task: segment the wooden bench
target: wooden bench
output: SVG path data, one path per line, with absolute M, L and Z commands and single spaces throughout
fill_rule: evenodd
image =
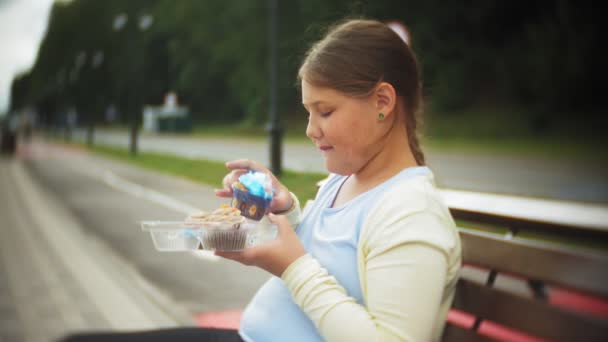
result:
M 457 223 L 461 239 L 464 265 L 442 340 L 443 342 L 480 341 L 608 341 L 608 206 L 596 205 L 442 189 L 440 192 Z M 579 247 L 587 243 L 596 247 L 592 249 Z M 316 184 L 321 186 L 325 179 Z
M 443 337 L 443 342 L 466 341 L 608 341 L 608 251 L 600 246 L 608 246 L 608 222 L 605 210 L 595 210 L 589 206 L 580 208 L 581 224 L 556 222 L 551 212 L 532 212 L 528 218 L 520 213 L 518 217 L 504 212 L 499 215 L 484 209 L 492 203 L 482 199 L 475 205 L 444 196 L 451 211 L 458 224 L 463 248 L 463 272 L 458 284 L 454 302 Z M 593 250 L 555 241 L 571 241 L 586 241 L 596 246 Z M 502 232 L 465 228 L 474 225 L 505 227 Z M 546 219 L 539 219 L 544 214 Z

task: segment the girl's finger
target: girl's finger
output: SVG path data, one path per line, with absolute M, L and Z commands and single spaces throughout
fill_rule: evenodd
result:
M 287 219 L 287 217 L 283 215 L 277 215 L 270 213 L 269 212 L 268 217 L 270 222 L 276 224 L 278 228 L 278 233 L 280 234 L 284 231 L 288 229 L 291 229 L 291 226 Z
M 233 170 L 223 178 L 223 185 L 225 189 L 230 189 L 230 187 L 234 182 L 238 181 L 238 178 L 242 175 L 248 172 L 248 170 L 244 169 L 235 169 L 237 170 Z
M 232 197 L 232 190 L 224 189 L 215 189 L 214 191 L 216 196 L 221 197 Z

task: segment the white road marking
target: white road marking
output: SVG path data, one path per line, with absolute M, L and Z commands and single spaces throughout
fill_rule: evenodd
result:
M 36 223 L 31 227 L 37 231 L 33 234 L 49 245 L 53 249 L 75 278 L 112 329 L 129 330 L 151 329 L 159 326 L 158 321 L 154 321 L 135 299 L 129 296 L 100 266 L 94 255 L 87 252 L 83 245 L 87 238 L 76 222 L 64 208 L 52 202 L 43 191 L 36 187 L 28 177 L 28 173 L 23 170 L 22 164 L 14 164 L 12 178 L 18 184 L 17 188 L 23 192 L 23 196 L 28 199 L 28 211 L 38 214 L 32 216 Z M 175 322 L 171 323 L 170 320 L 165 322 L 170 326 L 175 326 Z M 45 227 L 53 227 L 58 229 L 42 229 Z
M 187 215 L 194 212 L 200 211 L 200 209 L 162 193 L 145 187 L 136 183 L 127 180 L 117 175 L 110 171 L 104 171 L 102 178 L 103 182 L 114 189 L 131 195 L 135 197 L 147 200 L 159 204 L 168 208 Z M 210 261 L 216 261 L 220 259 L 220 257 L 216 256 L 212 251 L 203 250 L 190 252 L 193 256 Z

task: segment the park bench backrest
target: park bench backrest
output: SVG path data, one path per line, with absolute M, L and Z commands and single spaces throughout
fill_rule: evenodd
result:
M 608 258 L 606 254 L 577 249 L 554 244 L 516 238 L 509 235 L 502 235 L 467 229 L 459 228 L 463 251 L 463 263 L 489 270 L 485 284 L 463 277 L 459 280 L 453 306 L 454 309 L 473 315 L 476 319 L 474 324 L 467 329 L 450 324 L 446 325 L 443 341 L 447 342 L 462 341 L 485 341 L 489 340 L 475 332 L 482 321 L 487 320 L 530 335 L 547 339 L 551 341 L 608 341 L 608 318 L 568 309 L 550 304 L 542 290 L 543 285 L 555 286 L 591 295 L 604 300 L 608 299 Z M 506 274 L 524 279 L 536 286 L 536 296 L 526 296 L 500 288 L 493 287 L 497 274 Z

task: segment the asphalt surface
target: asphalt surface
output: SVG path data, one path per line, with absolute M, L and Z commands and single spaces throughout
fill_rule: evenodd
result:
M 428 165 L 433 169 L 439 187 L 444 188 L 488 193 L 505 194 L 535 198 L 565 200 L 592 203 L 608 203 L 608 165 L 599 163 L 583 162 L 572 160 L 553 160 L 484 153 L 460 152 L 445 152 L 432 150 L 427 152 Z M 244 158 L 256 160 L 269 166 L 269 149 L 266 141 L 242 139 L 198 138 L 144 134 L 140 136 L 139 147 L 142 151 L 151 151 L 172 154 L 186 157 L 222 161 Z M 310 142 L 286 142 L 284 146 L 283 160 L 285 168 L 297 171 L 327 172 L 321 155 Z M 127 147 L 129 142 L 127 134 L 114 131 L 96 130 L 95 143 L 113 146 Z M 84 131 L 77 131 L 74 135 L 75 139 L 84 141 Z
M 200 312 L 240 308 L 244 307 L 256 290 L 269 276 L 263 271 L 218 258 L 208 253 L 172 252 L 159 252 L 155 250 L 150 235 L 140 229 L 139 222 L 143 220 L 181 220 L 194 209 L 205 210 L 216 208 L 227 201 L 215 197 L 211 188 L 178 178 L 166 176 L 75 151 L 37 145 L 29 158 L 27 169 L 40 185 L 54 195 L 78 220 L 87 234 L 98 239 L 120 257 L 133 265 L 142 276 L 155 286 L 165 291 L 174 302 L 184 307 L 194 315 Z
M 0 341 L 48 342 L 77 332 L 119 330 L 135 330 L 194 325 L 193 314 L 167 296 L 167 291 L 144 279 L 132 261 L 118 255 L 111 246 L 83 226 L 79 220 L 64 204 L 32 177 L 27 161 L 1 157 L 0 162 L 0 229 L 2 235 L 0 242 Z M 46 149 L 47 156 L 58 155 Z

